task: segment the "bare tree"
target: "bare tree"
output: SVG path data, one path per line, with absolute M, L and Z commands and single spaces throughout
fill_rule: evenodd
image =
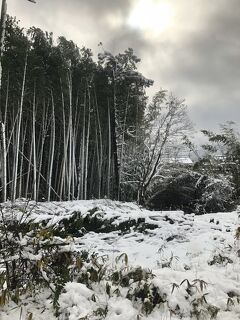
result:
M 184 104 L 184 100 L 179 99 L 168 93 L 164 90 L 160 90 L 154 97 L 152 102 L 149 106 L 146 115 L 146 120 L 145 127 L 140 138 L 139 137 L 140 145 L 135 146 L 135 151 L 130 145 L 129 152 L 129 160 L 124 164 L 123 173 L 130 180 L 126 183 L 132 184 L 131 183 L 135 184 L 138 194 L 138 200 L 141 204 L 145 202 L 150 187 L 154 180 L 161 172 L 166 154 L 166 148 L 170 145 L 172 141 L 176 140 L 180 141 L 181 137 L 189 130 L 191 129 L 191 124 L 188 118 L 186 105 Z M 131 167 L 131 160 L 133 165 Z

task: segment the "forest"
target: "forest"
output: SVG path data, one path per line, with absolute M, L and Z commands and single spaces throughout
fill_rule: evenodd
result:
M 106 50 L 100 41 L 97 58 L 89 48 L 81 47 L 62 36 L 56 39 L 53 34 L 36 27 L 24 29 L 16 18 L 7 15 L 6 22 L 3 18 L 0 43 L 0 258 L 0 318 L 4 320 L 122 320 L 158 319 L 232 320 L 239 319 L 240 311 L 239 272 L 240 254 L 240 136 L 236 122 L 220 123 L 217 131 L 200 130 L 205 142 L 201 145 L 195 138 L 196 131 L 189 117 L 187 102 L 162 87 L 150 98 L 147 93 L 154 82 L 139 72 L 140 59 L 130 47 L 116 55 Z
M 154 82 L 137 71 L 140 60 L 130 48 L 115 56 L 103 49 L 101 42 L 97 60 L 93 58 L 92 50 L 84 47 L 80 49 L 74 42 L 60 36 L 55 42 L 52 34 L 33 27 L 27 30 L 21 28 L 17 19 L 8 16 L 6 23 L 2 60 L 1 112 L 1 189 L 2 201 L 9 199 L 24 198 L 38 201 L 86 199 L 105 197 L 118 200 L 135 201 L 160 207 L 187 207 L 199 211 L 207 209 L 209 211 L 229 209 L 236 201 L 239 195 L 239 156 L 240 148 L 239 135 L 232 123 L 224 124 L 218 133 L 202 130 L 208 140 L 200 155 L 191 141 L 193 127 L 189 119 L 184 99 L 177 98 L 166 90 L 160 89 L 149 102 L 146 91 Z M 194 159 L 194 166 L 184 166 L 176 160 L 183 151 L 192 154 Z M 166 201 L 159 205 L 159 190 L 168 194 Z M 182 199 L 172 203 L 169 184 L 173 194 Z M 178 186 L 173 191 L 174 185 L 183 186 L 180 191 Z M 210 193 L 211 203 L 206 205 Z

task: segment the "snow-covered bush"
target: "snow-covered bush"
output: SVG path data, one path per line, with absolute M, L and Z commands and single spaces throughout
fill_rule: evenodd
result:
M 155 184 L 152 188 L 147 205 L 152 208 L 157 209 L 169 210 L 182 209 L 187 213 L 192 212 L 199 214 L 232 210 L 235 206 L 234 195 L 234 188 L 231 182 L 223 175 L 217 179 L 210 176 L 186 169 L 182 169 L 181 171 L 177 170 L 172 170 L 162 177 L 159 181 L 155 180 Z
M 42 223 L 35 223 L 28 219 L 31 212 L 26 210 L 26 208 L 22 208 L 22 212 L 18 216 L 12 211 L 6 215 L 2 213 L 0 221 L 0 291 L 0 298 L 3 304 L 11 300 L 18 304 L 21 300 L 21 296 L 28 294 L 33 295 L 42 288 L 47 288 L 51 290 L 53 294 L 53 302 L 57 305 L 58 296 L 64 284 L 73 279 L 74 272 L 77 268 L 78 255 L 71 251 L 69 246 L 72 240 L 68 238 L 64 239 L 55 236 L 53 228 L 44 226 Z
M 221 179 L 207 178 L 204 187 L 197 209 L 198 209 L 197 213 L 199 213 L 199 210 L 203 210 L 205 212 L 222 212 L 226 211 L 233 210 L 235 206 L 234 196 L 235 196 L 234 188 L 230 181 L 224 176 L 221 176 Z

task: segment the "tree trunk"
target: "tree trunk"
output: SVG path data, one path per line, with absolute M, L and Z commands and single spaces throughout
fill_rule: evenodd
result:
M 116 87 L 115 80 L 114 80 L 113 99 L 113 104 L 111 110 L 111 120 L 110 118 L 111 123 L 111 127 L 112 147 L 113 156 L 114 168 L 114 179 L 115 177 L 113 184 L 114 182 L 113 191 L 113 198 L 117 199 L 119 194 L 119 171 L 118 152 L 117 147 L 116 128 Z
M 108 100 L 108 166 L 107 183 L 107 195 L 109 199 L 110 197 L 110 190 L 111 172 L 111 168 L 112 150 L 112 145 L 111 128 L 111 120 L 110 105 Z
M 2 198 L 3 202 L 5 202 L 7 198 L 7 165 L 6 144 L 6 119 L 3 120 L 2 113 L 1 99 L 2 79 L 2 60 L 4 41 L 5 35 L 6 19 L 7 9 L 7 5 L 6 0 L 2 0 L 1 16 L 0 39 L 0 110 L 1 132 L 2 137 L 1 150 L 1 159 L 2 173 L 1 177 L 3 188 L 3 194 Z M 7 97 L 8 95 L 8 86 L 7 87 Z M 9 77 L 8 79 L 8 83 L 9 85 Z M 6 102 L 6 106 L 7 108 L 7 104 Z
M 19 115 L 16 140 L 16 151 L 14 165 L 13 181 L 12 194 L 12 199 L 14 202 L 16 198 L 17 180 L 18 165 L 19 159 L 19 153 L 20 137 L 21 129 L 22 115 L 23 103 L 25 90 L 26 72 L 27 68 L 28 52 L 26 52 L 24 67 L 23 78 L 21 94 L 21 97 L 19 111 Z
M 53 168 L 53 164 L 55 151 L 55 109 L 54 104 L 53 93 L 51 93 L 52 101 L 52 117 L 51 134 L 51 143 L 50 156 L 50 160 L 48 178 L 48 201 L 52 200 L 51 199 L 51 190 Z
M 33 104 L 33 108 L 32 125 L 33 143 L 33 200 L 37 201 L 37 173 L 36 148 L 36 83 L 34 83 L 34 89 Z

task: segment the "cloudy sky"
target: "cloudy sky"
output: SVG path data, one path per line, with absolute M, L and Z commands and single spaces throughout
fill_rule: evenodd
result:
M 117 54 L 130 46 L 141 59 L 140 70 L 143 74 L 155 81 L 154 87 L 148 92 L 150 96 L 161 87 L 172 92 L 179 97 L 185 98 L 190 112 L 190 116 L 197 128 L 217 128 L 218 124 L 230 120 L 240 123 L 240 0 L 113 0 L 36 0 L 38 4 L 33 4 L 25 0 L 8 0 L 8 12 L 21 20 L 21 24 L 26 27 L 34 25 L 48 31 L 53 31 L 55 36 L 63 35 L 77 43 L 80 47 L 84 45 L 92 49 L 95 55 L 99 52 L 98 42 L 102 41 L 104 49 Z

